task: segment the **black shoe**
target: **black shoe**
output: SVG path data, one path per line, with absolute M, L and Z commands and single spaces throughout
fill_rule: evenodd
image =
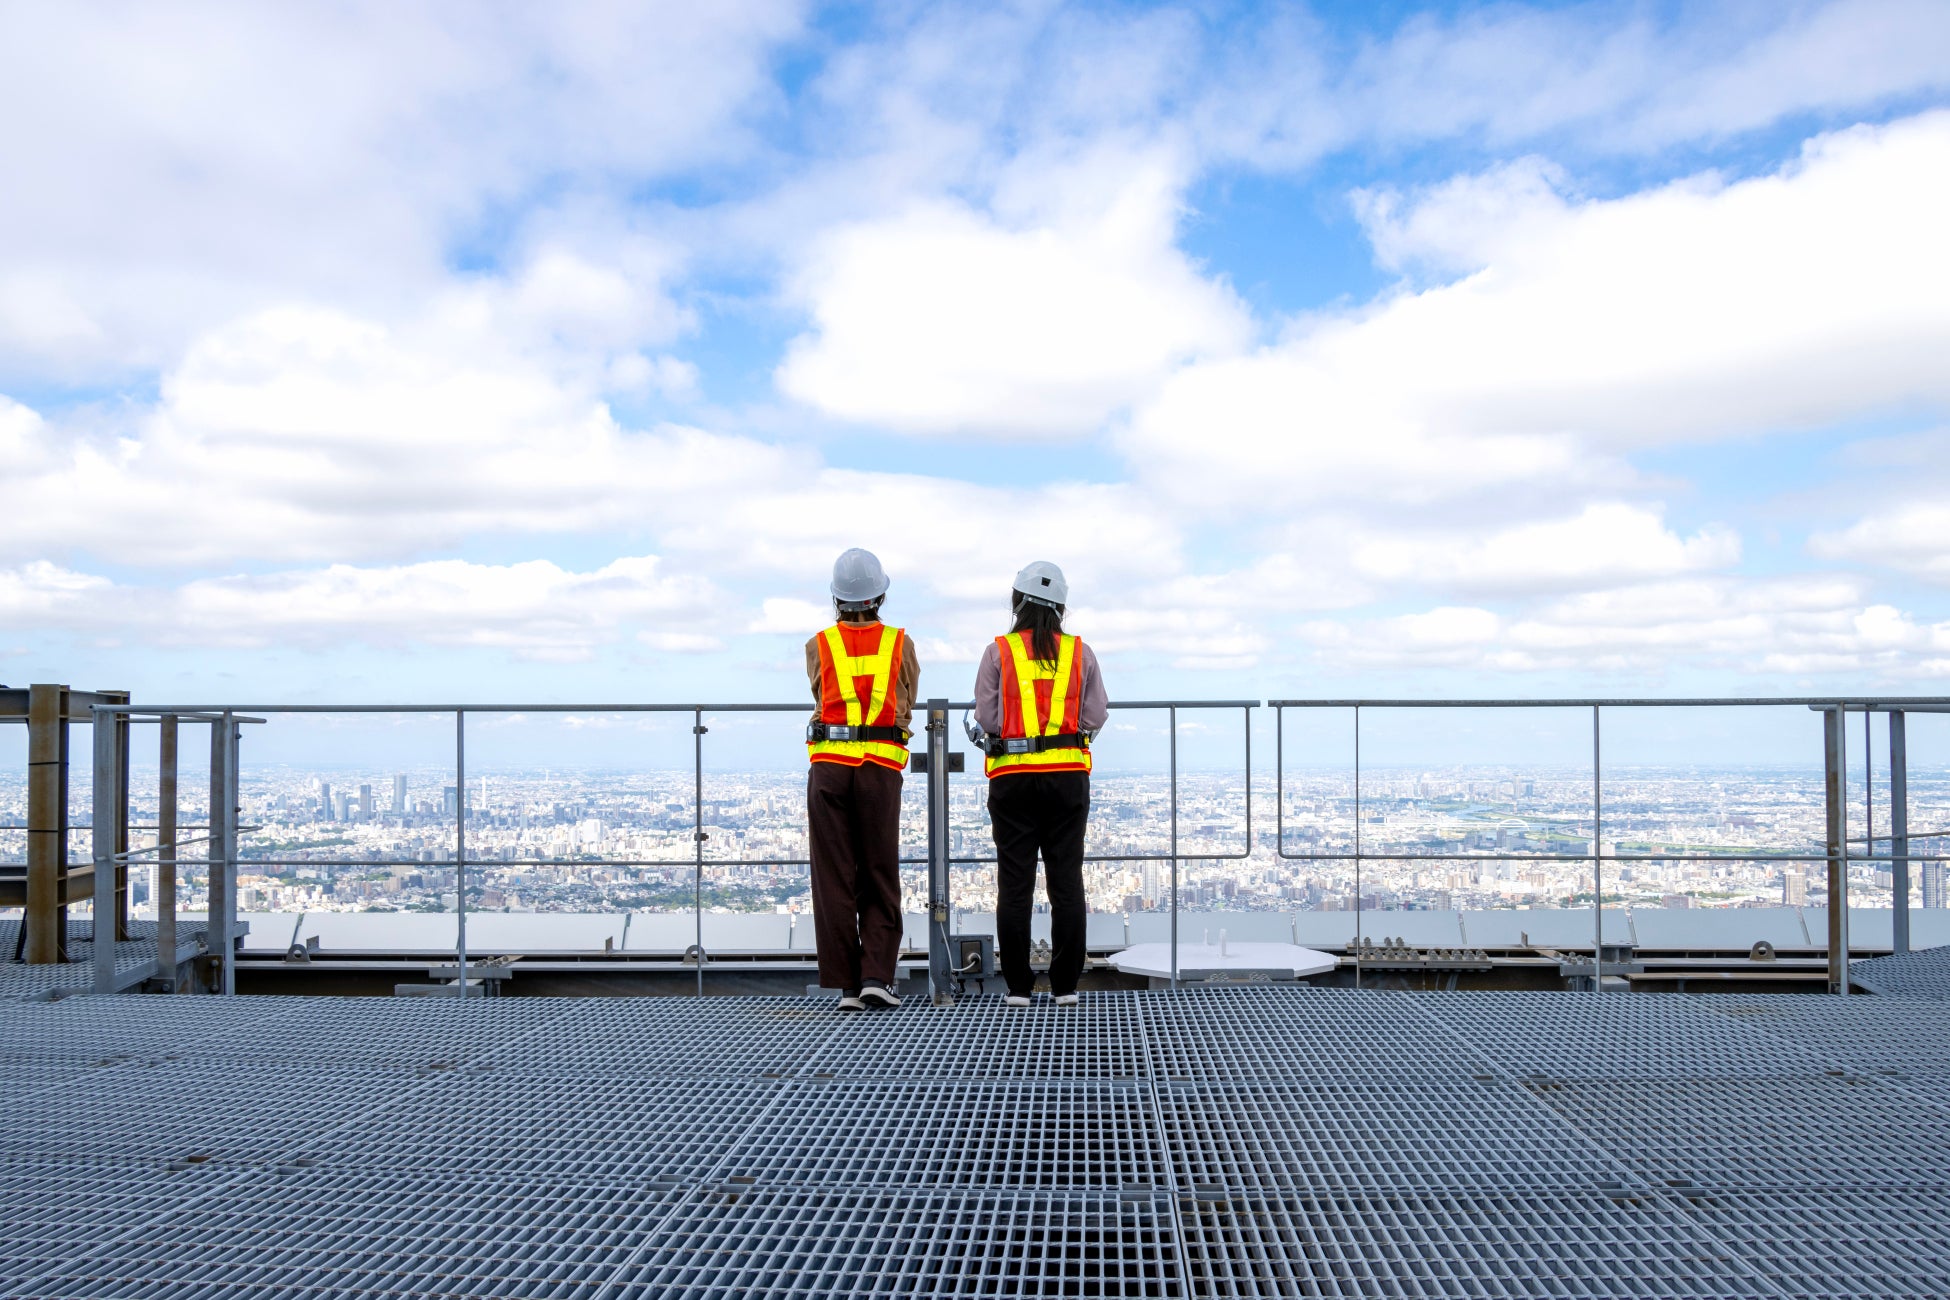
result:
M 901 999 L 893 988 L 880 981 L 869 980 L 864 982 L 860 995 L 866 1005 L 875 1005 L 886 1008 L 897 1008 L 902 1005 Z

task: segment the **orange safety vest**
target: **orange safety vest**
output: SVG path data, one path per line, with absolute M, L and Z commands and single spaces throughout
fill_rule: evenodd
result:
M 818 721 L 832 725 L 897 727 L 896 683 L 903 656 L 904 630 L 877 624 L 840 624 L 827 628 L 817 640 L 821 673 L 821 701 Z M 839 763 L 854 766 L 869 762 L 903 772 L 909 757 L 906 745 L 887 741 L 852 741 L 822 740 L 807 742 L 810 761 Z
M 1079 733 L 1083 689 L 1082 669 L 1078 659 L 1079 637 L 1061 634 L 1057 659 L 1053 664 L 1033 658 L 1030 634 L 1020 631 L 996 638 L 1001 672 L 1002 741 Z M 1087 746 L 1065 746 L 1035 753 L 988 755 L 985 760 L 985 772 L 990 777 L 1018 771 L 1054 772 L 1091 770 L 1091 755 Z

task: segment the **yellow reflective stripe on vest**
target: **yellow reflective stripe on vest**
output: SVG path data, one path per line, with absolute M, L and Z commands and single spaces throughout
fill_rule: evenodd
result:
M 1037 737 L 1060 734 L 1074 661 L 1075 636 L 1060 636 L 1058 660 L 1053 668 L 1031 657 L 1028 650 L 1027 634 L 1018 632 L 1006 637 L 1017 677 L 1022 717 L 1027 735 Z M 1035 686 L 1036 682 L 1053 679 L 1050 711 L 1047 717 L 1039 716 Z
M 893 656 L 903 636 L 899 629 L 884 626 L 874 654 L 857 657 L 849 655 L 838 626 L 826 628 L 823 639 L 846 714 L 846 723 L 851 726 L 872 725 L 880 717 L 893 690 L 896 669 Z M 809 756 L 825 756 L 854 764 L 871 759 L 896 770 L 904 770 L 909 754 L 904 744 L 881 741 L 821 741 L 808 743 Z M 868 702 L 861 703 L 855 680 L 860 676 L 872 678 Z
M 837 627 L 829 627 L 824 634 L 847 715 L 847 725 L 861 726 L 881 713 L 892 682 L 894 648 L 900 638 L 894 629 L 884 627 L 875 653 L 870 657 L 856 658 L 847 653 L 844 641 Z M 863 708 L 855 683 L 858 676 L 871 676 L 870 704 Z
M 1027 633 L 1013 633 L 1002 639 L 1009 649 L 1017 680 L 1025 732 L 1027 736 L 1042 737 L 1062 734 L 1067 701 L 1075 668 L 1075 650 L 1079 639 L 1070 635 L 1060 635 L 1057 662 L 1053 667 L 1031 657 Z M 985 774 L 992 776 L 1003 771 L 1032 768 L 1091 771 L 1092 760 L 1088 748 L 1065 747 L 1034 754 L 1009 754 L 985 757 Z M 1035 682 L 1052 679 L 1051 701 L 1048 716 L 1041 715 L 1036 704 Z

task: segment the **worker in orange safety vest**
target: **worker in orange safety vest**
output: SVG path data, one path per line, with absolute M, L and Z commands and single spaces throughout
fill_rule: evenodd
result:
M 1029 1007 L 1035 980 L 1030 964 L 1030 924 L 1038 855 L 1040 851 L 1051 912 L 1052 950 L 1048 984 L 1057 1006 L 1076 1005 L 1085 949 L 1086 910 L 1082 866 L 1090 796 L 1091 742 L 1107 718 L 1108 702 L 1095 655 L 1081 639 L 1062 630 L 1068 585 L 1057 565 L 1039 560 L 1019 572 L 1012 589 L 1013 628 L 987 647 L 978 669 L 971 739 L 984 751 L 992 831 L 997 853 L 997 945 L 1009 1006 Z
M 856 547 L 839 556 L 830 588 L 838 620 L 806 643 L 806 668 L 817 710 L 806 731 L 810 766 L 807 791 L 814 922 L 821 986 L 841 990 L 841 1010 L 899 1006 L 896 965 L 902 932 L 899 863 L 899 823 L 902 783 L 919 669 L 912 643 L 902 629 L 883 625 L 878 615 L 890 582 L 876 556 Z

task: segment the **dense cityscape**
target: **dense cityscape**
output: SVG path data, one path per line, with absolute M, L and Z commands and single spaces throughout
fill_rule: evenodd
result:
M 1476 910 L 1591 906 L 1593 803 L 1589 773 L 1454 766 L 1363 773 L 1357 820 L 1354 784 L 1347 771 L 1287 772 L 1280 828 L 1275 831 L 1273 781 L 1257 778 L 1251 851 L 1246 852 L 1245 803 L 1237 774 L 1187 773 L 1178 782 L 1179 906 L 1200 911 Z M 706 910 L 809 912 L 802 773 L 709 774 L 697 802 L 694 773 L 548 770 L 471 774 L 466 789 L 467 890 L 470 910 L 573 912 Z M 246 860 L 237 879 L 241 911 L 446 911 L 455 908 L 456 791 L 450 772 L 262 767 L 247 772 L 242 794 Z M 1601 815 L 1607 904 L 1659 907 L 1765 907 L 1825 903 L 1825 874 L 1819 858 L 1823 833 L 1821 775 L 1804 770 L 1640 768 L 1606 774 Z M 1126 914 L 1171 906 L 1171 789 L 1165 777 L 1101 772 L 1094 781 L 1086 883 L 1091 911 Z M 963 776 L 952 789 L 953 898 L 958 911 L 990 911 L 995 901 L 981 778 Z M 904 821 L 904 909 L 918 912 L 925 897 L 923 781 L 908 780 Z M 1917 770 L 1909 780 L 1913 831 L 1942 831 L 1950 821 L 1950 773 Z M 1889 905 L 1888 863 L 1867 858 L 1851 868 L 1851 898 L 1860 907 Z M 1945 906 L 1945 866 L 1922 862 L 1913 870 L 1913 903 Z M 194 847 L 183 851 L 180 906 L 203 910 L 203 876 Z M 0 825 L 24 824 L 24 780 L 0 775 Z M 153 777 L 134 773 L 131 824 L 154 827 Z M 186 789 L 180 814 L 185 840 L 198 836 L 204 808 L 197 792 Z M 22 857 L 24 832 L 0 829 L 0 856 Z M 150 911 L 148 868 L 135 873 L 138 914 Z M 1877 835 L 1887 834 L 1887 789 L 1877 785 Z M 1914 840 L 1913 854 L 1942 853 L 1950 839 Z M 71 820 L 86 827 L 86 800 L 75 800 Z M 154 843 L 153 829 L 132 833 L 138 850 Z M 73 837 L 72 855 L 86 855 L 84 832 Z

